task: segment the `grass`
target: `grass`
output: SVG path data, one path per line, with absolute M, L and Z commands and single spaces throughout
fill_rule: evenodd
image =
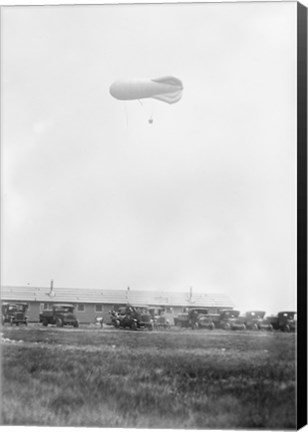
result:
M 3 328 L 3 337 L 11 339 L 2 345 L 2 425 L 81 426 L 143 428 L 203 429 L 233 429 L 238 428 L 295 429 L 295 404 L 295 334 L 263 332 L 190 331 L 192 330 L 149 332 L 87 328 L 71 329 L 43 328 L 36 326 L 26 328 Z

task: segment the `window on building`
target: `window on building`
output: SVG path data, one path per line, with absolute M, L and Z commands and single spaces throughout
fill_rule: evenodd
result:
M 51 310 L 52 308 L 52 304 L 50 303 L 41 303 L 40 305 L 40 309 L 43 310 Z
M 96 304 L 95 307 L 95 311 L 98 312 L 102 312 L 103 310 L 103 305 L 101 304 Z
M 84 312 L 85 308 L 84 304 L 77 304 L 77 311 L 82 312 Z

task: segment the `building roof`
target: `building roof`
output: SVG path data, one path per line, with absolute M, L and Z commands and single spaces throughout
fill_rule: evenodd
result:
M 1 300 L 4 301 L 48 302 L 75 303 L 122 304 L 131 303 L 135 305 L 168 306 L 173 306 L 214 307 L 225 308 L 234 307 L 233 303 L 227 295 L 222 293 L 193 293 L 190 297 L 189 293 L 179 292 L 135 290 L 122 290 L 79 288 L 66 288 L 56 287 L 52 289 L 48 287 L 16 286 L 1 286 Z

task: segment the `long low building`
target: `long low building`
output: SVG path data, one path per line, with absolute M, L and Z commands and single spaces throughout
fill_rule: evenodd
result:
M 62 303 L 69 303 L 74 305 L 76 309 L 76 314 L 80 323 L 93 323 L 97 317 L 103 317 L 104 321 L 108 320 L 110 311 L 115 307 L 129 303 L 136 306 L 147 305 L 153 307 L 159 307 L 164 309 L 166 317 L 172 322 L 174 317 L 192 307 L 207 307 L 212 313 L 216 313 L 223 309 L 232 309 L 234 305 L 230 298 L 226 294 L 220 293 L 204 293 L 166 292 L 139 290 L 120 290 L 81 288 L 64 288 L 58 287 L 54 288 L 52 283 L 50 287 L 14 286 L 1 286 L 1 302 L 24 302 L 28 304 L 28 314 L 30 322 L 38 322 L 40 312 L 47 309 L 51 309 L 53 304 Z

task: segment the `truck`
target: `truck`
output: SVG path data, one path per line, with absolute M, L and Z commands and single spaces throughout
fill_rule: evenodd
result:
M 246 312 L 244 316 L 242 317 L 241 318 L 246 327 L 246 329 L 253 330 L 273 330 L 273 328 L 270 322 L 265 316 L 266 312 L 265 311 L 253 310 L 255 311 L 250 311 Z
M 125 306 L 119 308 L 116 312 L 114 309 L 111 313 L 112 324 L 113 324 L 115 328 L 129 328 L 133 330 L 144 329 L 153 330 L 154 326 L 154 322 L 148 306 L 132 305 L 129 304 Z
M 277 314 L 277 316 L 271 317 L 268 318 L 274 330 L 280 330 L 284 332 L 296 332 L 297 316 L 296 312 L 292 311 L 282 311 Z
M 26 312 L 28 308 L 28 304 L 20 302 L 16 303 L 4 302 L 6 303 L 2 303 L 2 326 L 6 323 L 10 323 L 10 325 L 14 325 L 18 326 L 21 324 L 28 325 L 28 318 L 26 314 Z
M 189 323 L 192 329 L 197 329 L 206 328 L 212 330 L 215 328 L 215 324 L 213 319 L 213 315 L 209 313 L 208 309 L 204 308 L 193 308 L 189 310 L 188 315 Z
M 71 304 L 54 304 L 51 310 L 45 310 L 41 313 L 39 317 L 39 321 L 46 327 L 50 324 L 59 327 L 68 326 L 72 326 L 76 328 L 80 326 L 76 316 L 74 313 L 75 306 Z
M 175 318 L 174 316 L 174 325 L 178 327 L 185 328 L 189 327 L 190 325 L 189 320 L 189 316 L 188 312 L 181 312 L 183 313 L 179 313 Z
M 246 326 L 242 319 L 242 317 L 240 317 L 240 311 L 236 310 L 222 310 L 220 314 L 218 325 L 221 328 L 227 330 L 231 329 L 232 330 L 245 330 Z

